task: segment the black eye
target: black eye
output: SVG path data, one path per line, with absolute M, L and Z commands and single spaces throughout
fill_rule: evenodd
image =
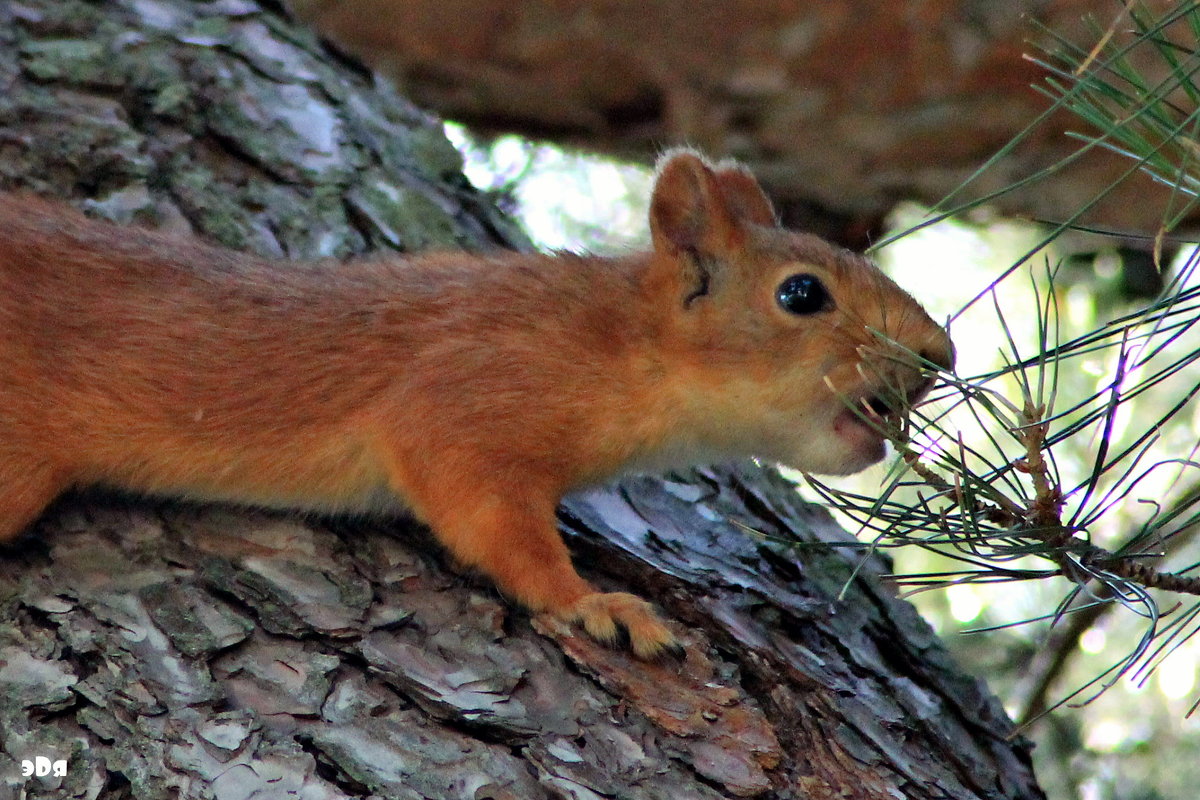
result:
M 826 289 L 820 280 L 814 275 L 804 273 L 789 276 L 779 286 L 775 295 L 781 307 L 793 314 L 811 314 L 828 308 L 831 304 L 831 300 Z

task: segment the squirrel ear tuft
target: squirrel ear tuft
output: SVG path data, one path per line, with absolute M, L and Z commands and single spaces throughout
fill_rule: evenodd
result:
M 717 165 L 715 175 L 727 205 L 735 217 L 760 226 L 769 227 L 777 227 L 779 223 L 774 207 L 752 173 L 744 166 L 736 162 L 728 161 Z
M 741 231 L 716 174 L 705 159 L 691 149 L 676 149 L 668 152 L 660 159 L 650 205 L 649 219 L 653 242 L 656 249 L 674 254 L 688 251 L 715 255 L 739 245 L 741 237 Z

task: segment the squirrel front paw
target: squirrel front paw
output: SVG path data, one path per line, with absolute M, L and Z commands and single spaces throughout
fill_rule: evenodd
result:
M 680 658 L 685 654 L 682 647 L 649 603 L 632 594 L 595 592 L 584 595 L 556 615 L 571 623 L 579 622 L 590 637 L 606 645 L 615 646 L 627 645 L 638 659 L 655 660 L 665 657 Z

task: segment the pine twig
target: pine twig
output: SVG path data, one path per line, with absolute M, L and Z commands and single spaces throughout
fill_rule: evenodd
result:
M 966 497 L 960 487 L 952 484 L 923 462 L 912 448 L 907 430 L 893 427 L 889 435 L 905 464 L 927 484 L 971 516 L 984 519 L 1008 531 L 1010 535 L 1039 540 L 1046 548 L 1038 554 L 1058 565 L 1058 574 L 1077 583 L 1103 576 L 1119 579 L 1146 588 L 1200 596 L 1200 578 L 1157 570 L 1141 560 L 1149 554 L 1143 552 L 1120 555 L 1076 537 L 1075 531 L 1062 520 L 1063 496 L 1061 488 L 1054 480 L 1042 454 L 1049 426 L 1044 407 L 1027 402 L 1021 410 L 1021 424 L 1013 433 L 1025 448 L 1025 457 L 1013 467 L 1029 475 L 1034 487 L 1033 497 L 1024 506 L 1001 493 L 987 500 Z

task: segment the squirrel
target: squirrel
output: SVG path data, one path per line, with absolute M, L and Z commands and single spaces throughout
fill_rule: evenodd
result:
M 13 539 L 67 488 L 99 484 L 158 495 L 330 512 L 408 512 L 425 522 L 456 561 L 489 577 L 504 594 L 531 610 L 577 624 L 602 643 L 625 639 L 636 656 L 648 659 L 679 651 L 674 635 L 649 603 L 631 594 L 600 592 L 577 573 L 556 525 L 556 505 L 564 493 L 626 474 L 757 456 L 815 473 L 848 475 L 884 458 L 882 423 L 928 393 L 934 370 L 952 368 L 954 350 L 945 330 L 866 258 L 778 226 L 775 211 L 750 171 L 734 162 L 712 163 L 694 151 L 678 148 L 660 158 L 649 210 L 652 250 L 618 257 L 566 254 L 440 252 L 325 263 L 279 263 L 187 238 L 91 220 L 70 208 L 22 195 L 0 196 L 0 539 Z

